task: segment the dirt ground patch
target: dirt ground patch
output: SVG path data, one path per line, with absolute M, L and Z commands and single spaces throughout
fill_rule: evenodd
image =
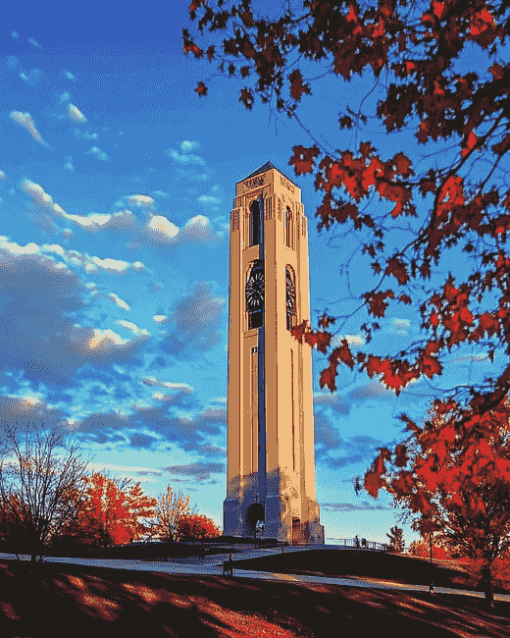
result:
M 391 635 L 436 638 L 469 637 L 502 638 L 508 636 L 510 604 L 497 602 L 493 613 L 486 613 L 483 600 L 460 596 L 429 595 L 313 584 L 259 581 L 237 578 L 168 575 L 160 573 L 106 569 L 68 565 L 44 564 L 32 572 L 27 563 L 3 560 L 0 564 L 0 635 L 4 638 L 90 637 L 99 638 L 115 636 L 186 637 L 254 638 L 280 636 L 284 638 L 328 638 L 337 634 L 365 636 L 373 635 L 374 627 L 380 632 L 391 631 Z
M 433 580 L 435 587 L 444 587 L 467 590 L 480 590 L 477 584 L 463 567 L 451 560 L 445 561 L 435 559 L 432 565 L 424 558 L 366 551 L 348 550 L 310 550 L 306 551 L 242 560 L 235 563 L 236 568 L 269 572 L 320 575 L 343 578 L 351 577 L 383 580 L 402 584 L 427 585 Z M 510 593 L 506 589 L 494 587 L 494 593 Z

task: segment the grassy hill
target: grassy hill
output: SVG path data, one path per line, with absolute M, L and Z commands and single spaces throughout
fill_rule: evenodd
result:
M 486 612 L 483 599 L 460 596 L 364 589 L 314 584 L 258 581 L 249 579 L 208 576 L 188 576 L 46 563 L 31 572 L 28 564 L 4 560 L 0 565 L 0 637 L 5 638 L 69 638 L 109 638 L 113 636 L 163 638 L 274 638 L 328 638 L 339 635 L 368 637 L 377 633 L 418 638 L 445 638 L 468 637 L 501 638 L 508 636 L 510 604 L 497 602 L 492 613 Z

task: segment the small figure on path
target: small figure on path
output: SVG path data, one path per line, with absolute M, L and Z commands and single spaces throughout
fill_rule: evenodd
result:
M 356 549 L 360 550 L 360 544 L 358 535 L 356 535 L 355 538 L 355 543 Z
M 233 563 L 231 553 L 229 556 L 229 560 L 223 562 L 223 575 L 228 575 L 233 576 Z
M 432 580 L 429 587 L 429 591 L 428 593 L 430 594 L 434 594 L 434 585 Z
M 367 547 L 367 542 L 365 538 L 362 538 L 361 545 L 362 543 L 362 547 L 366 549 Z

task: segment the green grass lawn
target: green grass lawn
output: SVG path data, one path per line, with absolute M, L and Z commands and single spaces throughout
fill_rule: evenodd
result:
M 65 638 L 169 637 L 199 637 L 252 638 L 281 636 L 285 638 L 347 636 L 368 637 L 380 632 L 415 638 L 491 637 L 506 638 L 509 634 L 510 604 L 498 602 L 491 613 L 486 612 L 483 599 L 460 596 L 417 594 L 386 590 L 374 590 L 304 583 L 272 582 L 210 576 L 187 576 L 53 564 L 43 564 L 32 571 L 27 563 L 4 561 L 0 563 L 0 638 Z M 388 556 L 387 567 L 396 571 L 400 557 Z M 282 558 L 302 560 L 303 553 Z M 283 571 L 275 565 L 270 571 Z M 277 563 L 280 556 L 270 559 Z

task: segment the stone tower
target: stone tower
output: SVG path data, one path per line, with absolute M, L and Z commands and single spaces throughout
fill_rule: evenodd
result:
M 300 189 L 269 162 L 236 184 L 236 195 L 231 216 L 228 367 L 228 444 L 227 497 L 224 502 L 224 534 L 252 538 L 256 520 L 265 521 L 264 537 L 285 541 L 324 543 L 324 531 L 315 494 L 314 434 L 311 349 L 307 344 L 302 345 L 290 334 L 290 327 L 310 318 L 307 220 L 304 214 Z

